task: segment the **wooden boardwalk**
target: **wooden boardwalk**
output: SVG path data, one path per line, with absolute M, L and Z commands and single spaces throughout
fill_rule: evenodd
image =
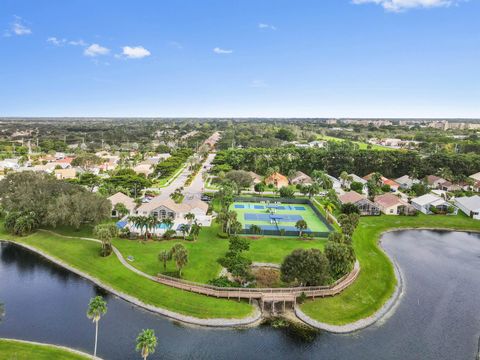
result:
M 357 260 L 354 266 L 353 270 L 348 274 L 330 286 L 297 287 L 287 288 L 229 288 L 213 286 L 184 280 L 163 275 L 159 275 L 153 279 L 158 282 L 179 289 L 219 298 L 238 299 L 246 299 L 250 300 L 255 299 L 261 301 L 262 303 L 267 302 L 273 303 L 278 302 L 296 302 L 296 298 L 303 294 L 307 297 L 312 298 L 333 296 L 340 293 L 356 280 L 360 271 L 360 266 Z
M 309 298 L 327 297 L 334 296 L 340 293 L 355 281 L 359 274 L 360 270 L 360 265 L 357 260 L 352 271 L 348 274 L 329 286 L 296 287 L 286 288 L 233 288 L 219 287 L 180 279 L 160 274 L 156 276 L 148 275 L 130 264 L 116 247 L 112 246 L 113 251 L 119 260 L 126 268 L 144 277 L 156 282 L 179 289 L 218 298 L 258 300 L 261 304 L 263 309 L 264 303 L 296 303 L 297 298 L 304 295 Z M 100 240 L 92 238 L 67 236 L 59 234 L 49 230 L 40 230 L 40 231 L 53 234 L 60 237 L 84 240 L 101 243 Z

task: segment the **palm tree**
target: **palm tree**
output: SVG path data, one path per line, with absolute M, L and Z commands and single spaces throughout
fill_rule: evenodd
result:
M 186 238 L 186 234 L 187 234 L 189 230 L 189 226 L 186 224 L 181 224 L 179 228 L 179 230 L 182 232 L 183 236 L 184 241 Z
M 230 226 L 230 228 L 231 234 L 235 234 L 235 235 L 241 232 L 243 228 L 242 224 L 238 221 L 234 221 Z
M 163 225 L 164 223 L 167 228 L 167 230 L 170 230 L 174 223 L 172 219 L 170 218 L 165 218 L 163 221 Z
M 92 320 L 95 324 L 95 340 L 94 353 L 94 357 L 96 357 L 97 348 L 98 332 L 98 324 L 102 316 L 106 314 L 107 310 L 107 304 L 101 296 L 96 296 L 90 300 L 88 307 L 87 313 L 87 317 Z
M 226 230 L 228 219 L 227 211 L 222 211 L 218 213 L 216 220 L 221 226 L 223 232 L 226 232 Z
M 237 213 L 234 211 L 228 211 L 227 214 L 226 231 L 228 233 L 230 233 L 230 229 L 233 223 L 237 221 Z
M 308 227 L 308 225 L 306 221 L 302 219 L 297 221 L 295 226 L 299 231 L 299 237 L 301 237 L 304 230 L 306 230 Z
M 182 244 L 178 243 L 172 247 L 171 253 L 172 251 L 172 256 L 175 261 L 178 271 L 179 276 L 181 277 L 182 272 L 182 268 L 188 263 L 188 251 Z
M 252 224 L 250 227 L 250 231 L 254 234 L 259 234 L 261 233 L 261 229 L 258 225 Z
M 318 184 L 314 184 L 307 186 L 307 193 L 310 199 L 314 196 L 318 194 L 320 191 L 320 186 L 319 188 Z
M 198 238 L 202 225 L 198 223 L 195 221 L 191 227 L 191 231 L 190 233 L 192 236 L 194 241 L 196 241 Z
M 188 221 L 188 222 L 190 226 L 195 219 L 195 215 L 194 214 L 189 212 L 190 213 L 188 213 L 184 215 L 184 219 Z
M 350 183 L 351 183 L 353 179 L 346 171 L 342 171 L 339 177 L 341 181 L 343 189 L 344 188 L 345 188 L 347 182 Z
M 167 261 L 171 260 L 172 256 L 172 255 L 171 251 L 164 250 L 162 251 L 161 251 L 158 257 L 158 258 L 163 264 L 164 272 L 166 271 L 167 265 Z
M 155 335 L 154 330 L 150 329 L 145 329 L 141 331 L 136 340 L 136 351 L 141 352 L 142 359 L 146 360 L 149 355 L 155 352 L 155 349 L 157 345 L 157 338 Z
M 155 230 L 161 222 L 160 223 L 159 219 L 155 216 L 152 215 L 147 218 L 147 227 L 149 231 L 155 233 Z

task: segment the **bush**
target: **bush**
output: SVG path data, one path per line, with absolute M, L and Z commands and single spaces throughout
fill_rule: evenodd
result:
M 167 230 L 163 235 L 163 238 L 167 240 L 169 240 L 173 238 L 176 234 L 176 231 L 172 229 Z
M 236 282 L 230 281 L 226 276 L 222 276 L 208 281 L 208 284 L 213 286 L 222 287 L 238 287 L 240 284 Z

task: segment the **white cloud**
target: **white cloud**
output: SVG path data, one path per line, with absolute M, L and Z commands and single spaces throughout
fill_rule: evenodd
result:
M 108 54 L 110 50 L 107 48 L 103 47 L 100 45 L 95 43 L 87 47 L 84 51 L 84 55 L 86 56 L 95 57 L 99 55 L 104 55 Z
M 274 31 L 278 29 L 274 26 L 270 24 L 263 23 L 259 23 L 258 26 L 261 29 L 265 29 L 272 30 Z
M 26 26 L 23 22 L 22 18 L 18 16 L 14 16 L 14 21 L 11 25 L 10 29 L 4 31 L 4 35 L 5 37 L 9 37 L 13 35 L 21 36 L 24 35 L 28 35 L 32 33 L 31 29 Z
M 232 54 L 233 52 L 233 50 L 228 49 L 224 49 L 217 47 L 216 46 L 213 50 L 214 53 L 219 54 Z
M 68 44 L 74 46 L 81 46 L 85 47 L 89 45 L 88 44 L 82 40 L 74 40 L 72 41 L 68 41 Z
M 146 57 L 151 55 L 150 51 L 146 49 L 142 46 L 138 46 L 132 47 L 128 46 L 124 46 L 123 48 L 123 52 L 122 53 L 125 57 L 133 59 L 138 59 Z
M 376 4 L 382 6 L 385 10 L 389 11 L 398 12 L 410 9 L 417 8 L 425 8 L 444 7 L 448 7 L 452 5 L 458 4 L 461 0 L 351 0 L 355 4 L 365 4 L 369 3 Z
M 66 39 L 61 39 L 54 37 L 49 37 L 48 39 L 47 37 L 47 42 L 52 44 L 56 46 L 60 46 L 64 45 L 67 41 Z

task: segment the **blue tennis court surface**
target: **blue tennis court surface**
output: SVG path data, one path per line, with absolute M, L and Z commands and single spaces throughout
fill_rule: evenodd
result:
M 298 232 L 298 230 L 297 228 L 293 226 L 281 225 L 275 226 L 277 225 L 256 225 L 259 226 L 261 230 L 271 230 L 275 231 L 282 230 L 289 231 Z M 245 229 L 251 229 L 249 228 L 253 225 L 251 224 L 245 224 L 244 230 Z M 303 232 L 308 233 L 312 231 L 309 229 L 307 229 Z
M 235 203 L 234 208 L 239 209 L 249 209 L 262 210 L 266 208 L 262 205 L 248 204 L 236 204 Z
M 301 215 L 277 214 L 273 215 L 269 214 L 255 213 L 245 213 L 244 216 L 245 221 L 269 221 L 274 219 L 278 221 L 279 222 L 296 222 L 303 219 Z

